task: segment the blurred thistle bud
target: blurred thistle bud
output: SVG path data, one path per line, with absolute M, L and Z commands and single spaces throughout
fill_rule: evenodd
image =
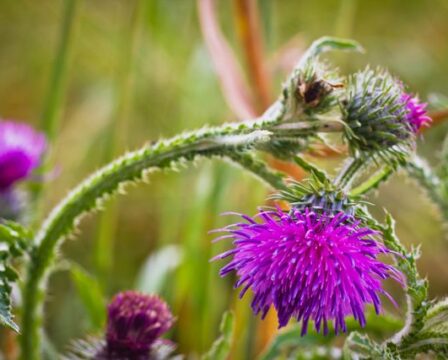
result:
M 17 182 L 28 177 L 32 172 L 40 163 L 41 159 L 46 147 L 46 140 L 43 134 L 35 131 L 32 127 L 26 124 L 2 120 L 0 123 L 0 191 L 5 191 L 11 188 Z
M 403 285 L 404 281 L 403 275 L 394 267 L 381 261 L 381 255 L 391 253 L 380 240 L 380 234 L 375 230 L 363 225 L 364 219 L 355 214 L 349 200 L 343 198 L 341 194 L 322 193 L 318 191 L 315 197 L 306 196 L 301 199 L 295 199 L 302 189 L 292 189 L 291 198 L 295 200 L 289 211 L 284 211 L 279 208 L 271 210 L 262 210 L 253 217 L 241 215 L 242 221 L 222 229 L 225 234 L 217 239 L 232 239 L 234 247 L 214 258 L 214 260 L 232 257 L 231 261 L 220 270 L 221 277 L 235 272 L 238 278 L 235 287 L 241 287 L 240 298 L 249 290 L 253 292 L 252 308 L 255 314 L 260 314 L 263 319 L 273 305 L 277 313 L 279 328 L 286 326 L 292 317 L 302 322 L 301 335 L 307 334 L 309 322 L 313 322 L 315 330 L 325 335 L 329 333 L 332 322 L 335 334 L 347 331 L 346 317 L 353 316 L 363 328 L 366 324 L 366 306 L 371 304 L 378 315 L 382 310 L 381 295 L 396 303 L 383 287 L 382 280 L 390 278 Z M 286 198 L 283 193 L 280 198 Z
M 148 295 L 132 291 L 126 291 L 116 295 L 108 307 L 108 319 L 106 336 L 106 340 L 108 352 L 130 356 L 142 354 L 147 354 L 155 341 L 162 335 L 170 329 L 174 321 L 174 319 L 166 303 L 156 295 Z
M 149 295 L 133 291 L 126 291 L 118 294 L 114 297 L 108 307 L 107 326 L 105 339 L 90 338 L 86 340 L 79 340 L 73 344 L 66 359 L 122 360 L 128 359 L 137 360 L 159 360 L 172 359 L 171 355 L 175 348 L 173 343 L 160 337 L 171 328 L 174 319 L 167 304 L 156 295 Z
M 17 189 L 12 188 L 6 190 L 0 191 L 0 220 L 11 220 L 17 222 L 23 221 L 25 214 L 28 201 L 28 197 L 26 193 Z
M 399 145 L 410 146 L 414 145 L 416 132 L 430 121 L 425 112 L 425 104 L 420 104 L 417 99 L 405 93 L 401 82 L 394 78 L 385 70 L 373 70 L 368 68 L 349 77 L 345 98 L 341 102 L 343 119 L 347 125 L 345 133 L 352 153 L 356 154 L 365 153 L 388 153 L 392 147 Z
M 314 114 L 327 112 L 337 105 L 337 97 L 335 92 L 343 87 L 343 85 L 340 81 L 335 70 L 330 68 L 327 64 L 317 61 L 308 61 L 301 72 L 298 75 L 297 81 L 294 93 L 294 97 L 300 108 L 302 108 L 305 113 Z

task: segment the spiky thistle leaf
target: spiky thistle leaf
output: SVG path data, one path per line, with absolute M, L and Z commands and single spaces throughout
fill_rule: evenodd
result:
M 10 328 L 19 333 L 19 326 L 14 322 L 11 307 L 11 295 L 13 284 L 15 284 L 19 277 L 18 273 L 13 267 L 11 263 L 14 260 L 22 256 L 24 252 L 28 249 L 29 240 L 31 236 L 29 231 L 17 223 L 10 221 L 6 221 L 0 225 L 0 244 L 1 248 L 0 253 L 0 324 L 1 324 Z

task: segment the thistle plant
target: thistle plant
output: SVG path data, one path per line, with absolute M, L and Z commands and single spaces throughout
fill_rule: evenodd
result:
M 241 215 L 242 221 L 219 230 L 225 233 L 218 239 L 231 239 L 234 246 L 214 258 L 231 260 L 220 269 L 223 276 L 234 272 L 238 278 L 235 287 L 241 287 L 241 295 L 252 293 L 252 310 L 263 318 L 270 311 L 277 311 L 279 327 L 290 327 L 299 345 L 291 350 L 291 356 L 300 357 L 303 351 L 318 351 L 301 345 L 298 340 L 319 331 L 324 335 L 319 345 L 328 353 L 340 342 L 329 343 L 337 334 L 347 333 L 343 347 L 332 353 L 347 359 L 411 359 L 418 353 L 433 351 L 443 357 L 448 355 L 448 336 L 446 318 L 446 301 L 436 302 L 428 299 L 427 283 L 417 272 L 418 250 L 405 250 L 395 234 L 393 220 L 388 213 L 384 224 L 370 215 L 364 196 L 400 169 L 416 172 L 422 184 L 436 184 L 439 188 L 427 186 L 440 206 L 446 206 L 446 197 L 440 186 L 441 182 L 428 170 L 423 171 L 415 162 L 416 136 L 421 127 L 430 124 L 424 105 L 404 90 L 404 85 L 384 70 L 365 70 L 347 77 L 339 74 L 322 58 L 325 52 L 333 50 L 360 51 L 360 45 L 353 41 L 334 38 L 322 38 L 313 43 L 284 82 L 279 98 L 259 118 L 192 131 L 150 144 L 122 156 L 101 168 L 73 189 L 49 214 L 33 235 L 31 231 L 11 222 L 1 225 L 1 241 L 8 246 L 2 256 L 0 319 L 6 325 L 20 332 L 21 359 L 38 359 L 42 357 L 43 321 L 43 304 L 47 293 L 48 277 L 55 268 L 60 246 L 74 231 L 83 216 L 106 206 L 106 200 L 124 190 L 125 186 L 141 181 L 155 171 L 187 166 L 198 158 L 226 159 L 258 178 L 275 190 L 276 207 L 260 209 L 256 216 Z M 91 359 L 159 359 L 152 351 L 160 336 L 173 325 L 173 318 L 165 303 L 157 297 L 126 291 L 116 296 L 109 305 L 106 334 L 95 345 L 89 340 L 78 342 L 78 355 L 94 349 Z M 407 314 L 403 328 L 387 339 L 377 340 L 369 337 L 370 309 L 378 316 L 384 316 L 384 298 L 398 306 L 383 284 L 388 278 L 400 285 L 407 297 Z M 326 141 L 325 133 L 338 135 L 347 142 L 349 150 L 345 166 L 333 177 L 304 159 L 302 154 L 315 145 Z M 11 287 L 19 278 L 12 266 L 20 255 L 26 271 L 23 275 L 21 315 L 16 325 L 10 307 Z M 262 153 L 296 164 L 309 174 L 307 181 L 298 182 L 269 167 Z M 227 315 L 222 327 L 223 335 L 204 358 L 211 358 L 230 349 Z M 353 318 L 357 324 L 362 332 L 353 331 Z

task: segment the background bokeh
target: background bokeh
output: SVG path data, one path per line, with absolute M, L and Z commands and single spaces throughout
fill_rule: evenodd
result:
M 51 149 L 41 216 L 47 213 L 68 190 L 115 155 L 161 137 L 168 137 L 186 129 L 236 120 L 236 116 L 226 101 L 201 30 L 196 1 L 190 0 L 79 0 L 65 89 L 62 99 L 56 135 Z M 197 354 L 206 351 L 218 333 L 218 324 L 224 310 L 231 307 L 237 315 L 237 340 L 231 358 L 250 359 L 259 353 L 276 331 L 276 322 L 272 313 L 263 324 L 250 313 L 248 298 L 238 302 L 231 278 L 221 280 L 218 275 L 219 264 L 208 261 L 227 244 L 211 244 L 212 236 L 207 232 L 231 221 L 218 215 L 228 209 L 253 214 L 264 201 L 267 189 L 250 176 L 226 163 L 203 161 L 188 169 L 181 168 L 175 173 L 153 173 L 147 184 L 127 189 L 127 195 L 109 203 L 106 215 L 95 214 L 84 219 L 74 241 L 68 241 L 61 250 L 72 261 L 80 265 L 99 284 L 95 291 L 109 298 L 117 291 L 133 288 L 157 292 L 166 298 L 178 320 L 170 337 L 179 344 L 179 352 Z M 298 55 L 315 38 L 325 35 L 347 36 L 358 40 L 367 50 L 366 54 L 339 54 L 330 56 L 346 74 L 368 64 L 386 66 L 424 100 L 437 94 L 448 95 L 448 0 L 353 0 L 287 1 L 261 0 L 248 2 L 257 8 L 265 69 L 270 69 L 269 96 L 277 94 L 284 74 L 282 64 L 290 62 L 288 54 Z M 0 114 L 2 118 L 22 120 L 43 128 L 45 103 L 59 40 L 65 1 L 57 0 L 0 1 Z M 397 219 L 399 235 L 406 244 L 423 244 L 419 268 L 429 279 L 431 296 L 448 295 L 448 241 L 436 210 L 410 179 L 401 174 L 379 190 L 371 199 L 377 205 L 372 211 L 380 217 L 385 206 Z M 77 289 L 70 266 L 64 261 L 51 279 L 45 322 L 49 337 L 56 349 L 63 350 L 72 339 L 97 330 L 103 315 L 96 317 L 86 306 L 86 288 Z M 216 1 L 219 25 L 240 63 L 249 87 L 254 88 L 247 59 L 238 4 L 248 1 Z M 435 165 L 448 125 L 441 122 L 425 132 L 419 143 L 419 151 Z M 340 161 L 318 158 L 318 162 L 332 171 Z M 404 308 L 390 310 L 397 316 L 403 316 Z

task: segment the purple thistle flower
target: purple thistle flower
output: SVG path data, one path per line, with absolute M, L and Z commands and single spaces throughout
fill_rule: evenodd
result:
M 432 120 L 427 114 L 426 107 L 427 107 L 427 103 L 421 103 L 418 98 L 411 95 L 407 93 L 402 93 L 401 99 L 406 105 L 407 112 L 405 117 L 411 126 L 412 130 L 416 133 L 424 126 L 428 126 Z
M 107 352 L 110 356 L 107 358 L 115 358 L 112 356 L 118 356 L 118 358 L 135 359 L 147 359 L 150 351 L 153 345 L 158 343 L 160 336 L 169 330 L 173 323 L 174 319 L 166 303 L 156 295 L 148 295 L 133 291 L 126 291 L 116 295 L 108 307 L 108 319 L 106 337 L 106 344 Z
M 234 287 L 243 287 L 240 293 L 241 298 L 250 288 L 254 295 L 251 306 L 255 314 L 261 313 L 263 319 L 273 304 L 278 314 L 279 328 L 286 326 L 292 316 L 302 323 L 302 335 L 306 334 L 309 320 L 313 320 L 318 333 L 322 327 L 324 335 L 329 332 L 328 322 L 333 320 L 335 333 L 346 330 L 345 317 L 352 315 L 363 327 L 366 322 L 364 311 L 366 304 L 372 304 L 378 314 L 382 309 L 379 295 L 384 294 L 396 305 L 393 299 L 382 287 L 381 280 L 391 278 L 403 284 L 402 274 L 392 266 L 383 263 L 377 259 L 378 255 L 391 253 L 386 247 L 373 238 L 378 234 L 369 228 L 361 227 L 359 221 L 343 212 L 332 215 L 326 212 L 316 213 L 308 209 L 300 210 L 294 208 L 287 214 L 279 209 L 271 211 L 262 211 L 253 218 L 245 215 L 241 215 L 245 221 L 229 226 L 222 230 L 228 233 L 217 239 L 233 238 L 234 248 L 217 256 L 213 260 L 233 257 L 231 261 L 221 269 L 220 275 L 224 276 L 234 271 L 239 278 Z
M 29 176 L 33 169 L 38 166 L 42 155 L 46 147 L 46 143 L 45 136 L 41 133 L 36 132 L 32 127 L 26 124 L 9 121 L 0 121 L 0 191 L 7 190 L 16 182 Z

